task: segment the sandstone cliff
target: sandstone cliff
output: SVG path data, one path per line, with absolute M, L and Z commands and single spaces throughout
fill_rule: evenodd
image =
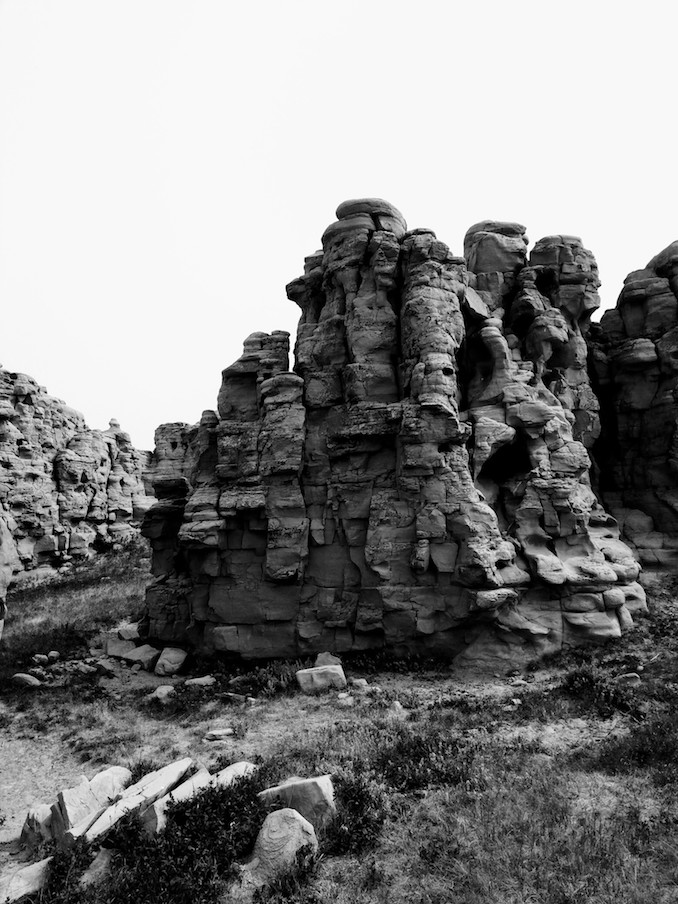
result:
M 464 662 L 528 659 L 570 645 L 619 635 L 645 603 L 637 563 L 590 487 L 588 451 L 599 434 L 598 405 L 588 378 L 586 332 L 599 299 L 597 265 L 578 237 L 551 236 L 537 242 L 530 255 L 524 228 L 516 223 L 481 222 L 468 231 L 462 259 L 427 229 L 408 230 L 402 215 L 386 201 L 365 199 L 343 203 L 322 238 L 323 249 L 306 259 L 304 275 L 288 286 L 288 295 L 301 309 L 293 372 L 289 372 L 287 333 L 254 334 L 246 340 L 243 356 L 223 372 L 217 412 L 205 412 L 199 426 L 169 425 L 159 430 L 154 464 L 158 502 L 146 517 L 143 533 L 152 540 L 155 581 L 147 593 L 149 635 L 249 657 L 290 656 L 326 649 L 342 651 L 381 647 L 444 651 Z
M 676 431 L 678 372 L 678 242 L 674 242 L 649 262 L 645 268 L 631 272 L 626 279 L 615 309 L 603 315 L 592 344 L 592 369 L 601 401 L 603 434 L 595 449 L 595 457 L 600 469 L 600 490 L 606 505 L 618 520 L 628 540 L 636 547 L 641 562 L 648 565 L 675 566 L 678 562 L 678 438 Z
M 4 600 L 8 584 L 14 573 L 44 564 L 59 565 L 74 557 L 86 557 L 93 548 L 105 548 L 138 532 L 138 524 L 152 501 L 145 495 L 141 474 L 149 455 L 133 448 L 129 437 L 113 419 L 107 431 L 89 430 L 81 414 L 50 395 L 30 377 L 0 369 L 0 625 L 4 609 Z

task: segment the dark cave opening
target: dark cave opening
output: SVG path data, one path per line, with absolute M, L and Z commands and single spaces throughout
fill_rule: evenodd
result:
M 483 464 L 479 476 L 479 480 L 490 480 L 500 487 L 512 479 L 526 475 L 532 468 L 527 441 L 524 434 L 519 434 L 512 442 L 502 446 Z

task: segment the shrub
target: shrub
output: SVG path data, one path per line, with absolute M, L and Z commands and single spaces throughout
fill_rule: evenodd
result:
M 141 759 L 128 764 L 127 768 L 131 771 L 132 775 L 128 784 L 131 785 L 136 783 L 147 774 L 161 768 L 162 765 L 153 760 L 145 759 Z
M 131 815 L 122 820 L 108 836 L 107 845 L 115 850 L 111 876 L 92 893 L 78 888 L 77 881 L 87 862 L 79 848 L 58 856 L 43 899 L 44 904 L 70 904 L 92 900 L 99 904 L 157 904 L 164 901 L 173 904 L 215 904 L 223 896 L 226 886 L 236 876 L 235 861 L 250 852 L 265 816 L 266 808 L 257 796 L 257 786 L 249 779 L 242 779 L 225 788 L 206 788 L 189 800 L 171 804 L 167 811 L 167 826 L 160 835 L 147 836 L 137 816 Z
M 563 679 L 562 688 L 564 692 L 576 698 L 588 706 L 592 706 L 604 718 L 612 716 L 616 711 L 631 712 L 635 709 L 636 701 L 636 696 L 632 688 L 619 684 L 607 673 L 593 664 L 585 664 L 569 671 Z
M 605 769 L 612 772 L 621 772 L 636 768 L 648 768 L 654 771 L 655 780 L 660 784 L 678 780 L 678 728 L 673 713 L 665 711 L 651 715 L 644 722 L 632 726 L 630 733 L 625 737 L 609 739 L 602 744 L 598 756 L 598 762 Z
M 437 725 L 429 723 L 425 725 L 398 725 L 394 730 L 392 737 L 376 750 L 372 758 L 371 767 L 394 789 L 402 791 L 415 790 L 442 785 L 473 784 L 473 766 L 477 747 L 473 743 L 462 740 L 459 736 L 442 732 Z
M 316 858 L 310 845 L 301 848 L 297 853 L 294 865 L 285 873 L 266 886 L 256 891 L 253 898 L 254 904 L 325 904 L 315 891 L 305 887 L 315 868 Z
M 330 854 L 360 853 L 372 849 L 377 841 L 386 817 L 386 799 L 383 789 L 363 772 L 353 770 L 334 775 L 333 779 L 336 795 L 337 814 L 325 833 L 323 848 Z

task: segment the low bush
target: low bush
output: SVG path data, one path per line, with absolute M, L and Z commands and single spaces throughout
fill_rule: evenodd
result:
M 324 904 L 323 899 L 313 890 L 306 886 L 313 873 L 317 862 L 313 849 L 309 846 L 305 846 L 297 852 L 295 863 L 287 872 L 268 885 L 256 891 L 253 898 L 254 904 Z
M 394 789 L 401 791 L 410 791 L 445 785 L 473 785 L 475 779 L 473 769 L 477 745 L 451 732 L 441 731 L 439 725 L 433 723 L 416 724 L 398 724 L 376 749 L 372 756 L 371 765 L 375 773 Z
M 80 847 L 59 856 L 53 861 L 47 886 L 42 895 L 41 904 L 143 904 L 216 904 L 223 896 L 228 885 L 238 875 L 234 863 L 250 852 L 266 814 L 266 808 L 257 795 L 258 785 L 250 779 L 242 779 L 225 788 L 206 788 L 189 800 L 175 803 L 168 808 L 166 829 L 158 835 L 147 835 L 137 817 L 132 815 L 122 820 L 109 835 L 106 845 L 115 851 L 110 877 L 94 889 L 79 888 L 78 880 L 90 860 Z
M 386 796 L 383 789 L 377 782 L 362 771 L 350 770 L 333 775 L 333 780 L 336 796 L 337 814 L 323 836 L 323 850 L 330 854 L 339 855 L 349 853 L 362 853 L 371 849 L 375 846 L 387 815 L 386 804 Z
M 623 772 L 638 768 L 651 769 L 657 784 L 665 784 L 678 781 L 678 726 L 673 711 L 663 711 L 651 715 L 641 723 L 633 725 L 628 735 L 609 739 L 603 743 L 598 753 L 597 763 L 607 771 L 614 773 Z
M 561 686 L 563 691 L 588 707 L 593 707 L 599 715 L 605 718 L 612 716 L 616 712 L 634 712 L 637 703 L 636 695 L 633 689 L 626 685 L 620 684 L 606 672 L 594 664 L 587 663 L 569 671 L 564 678 Z

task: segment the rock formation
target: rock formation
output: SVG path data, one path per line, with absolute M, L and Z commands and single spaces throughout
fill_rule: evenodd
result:
M 528 258 L 524 226 L 485 221 L 468 230 L 462 259 L 427 229 L 408 230 L 402 215 L 384 200 L 366 199 L 342 203 L 322 239 L 323 249 L 306 259 L 304 275 L 287 286 L 288 295 L 301 309 L 293 373 L 288 370 L 288 333 L 252 334 L 241 358 L 223 372 L 217 412 L 205 412 L 198 426 L 170 425 L 159 429 L 154 463 L 157 504 L 148 512 L 143 531 L 152 541 L 154 582 L 146 592 L 149 636 L 250 657 L 291 656 L 323 650 L 346 651 L 378 647 L 445 652 L 463 662 L 504 659 L 513 663 L 570 645 L 617 636 L 645 604 L 637 563 L 590 487 L 588 451 L 599 434 L 598 404 L 588 379 L 586 333 L 599 286 L 596 262 L 577 237 L 555 235 L 538 241 Z
M 50 395 L 30 377 L 0 369 L 0 622 L 3 615 L 6 589 L 14 573 L 44 564 L 61 564 L 73 557 L 86 557 L 93 548 L 105 548 L 138 532 L 138 524 L 151 502 L 144 492 L 142 470 L 147 460 L 147 453 L 137 451 L 114 419 L 106 431 L 89 430 L 81 414 Z
M 595 448 L 595 457 L 600 469 L 599 487 L 606 506 L 618 520 L 626 538 L 636 547 L 641 562 L 651 566 L 675 566 L 678 562 L 678 437 L 676 433 L 678 370 L 678 242 L 674 242 L 649 262 L 644 269 L 631 272 L 626 279 L 615 309 L 606 312 L 594 334 L 592 346 L 592 369 L 601 401 L 603 433 Z

